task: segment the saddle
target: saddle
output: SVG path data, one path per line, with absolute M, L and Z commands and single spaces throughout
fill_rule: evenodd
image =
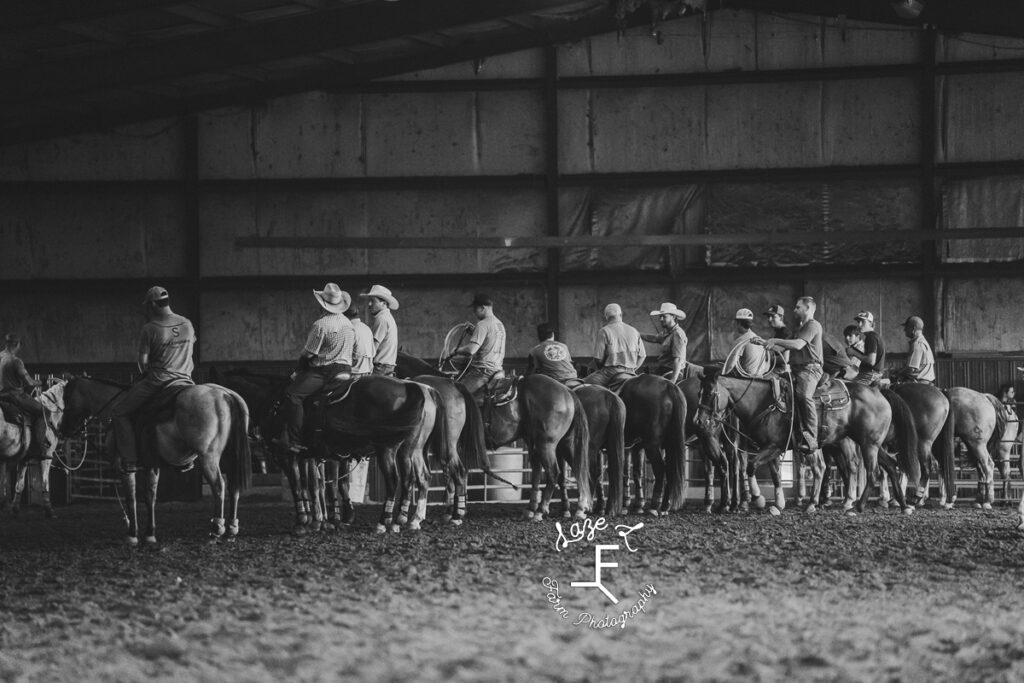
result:
M 501 377 L 490 381 L 487 387 L 489 393 L 488 397 L 493 406 L 499 406 L 507 404 L 517 399 L 520 377 Z
M 625 382 L 637 376 L 636 374 L 626 371 L 622 371 L 612 376 L 607 386 L 610 390 L 617 393 Z
M 845 382 L 841 380 L 831 379 L 819 384 L 814 393 L 814 400 L 819 403 L 824 411 L 832 411 L 839 410 L 846 407 L 850 403 L 851 399 L 849 390 Z
M 23 426 L 30 423 L 31 418 L 14 403 L 9 400 L 4 394 L 0 394 L 0 407 L 5 421 L 9 423 Z
M 158 424 L 171 421 L 174 417 L 176 400 L 182 391 L 195 386 L 192 382 L 184 380 L 173 380 L 165 385 L 161 391 L 151 398 L 132 415 L 132 422 L 135 432 L 139 465 L 146 467 L 158 467 L 164 464 L 157 453 L 156 428 Z M 182 471 L 190 471 L 197 456 L 193 454 L 178 462 L 167 462 L 166 464 L 177 467 Z

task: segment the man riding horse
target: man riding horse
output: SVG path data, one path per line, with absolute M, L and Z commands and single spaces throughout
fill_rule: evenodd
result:
M 688 339 L 680 324 L 686 318 L 686 314 L 674 304 L 666 302 L 662 304 L 659 310 L 651 311 L 650 315 L 657 318 L 657 323 L 663 329 L 657 334 L 641 334 L 641 339 L 645 342 L 660 344 L 661 352 L 658 359 L 658 373 L 664 375 L 674 383 L 685 377 L 684 370 L 687 366 L 686 355 Z
M 397 325 L 391 312 L 399 308 L 399 302 L 388 288 L 375 284 L 364 294 L 359 295 L 367 299 L 367 304 L 371 315 L 371 319 L 368 324 L 372 331 L 375 344 L 375 351 L 373 359 L 373 374 L 391 377 L 395 376 L 395 367 L 397 362 L 398 346 L 398 336 Z
M 47 437 L 46 412 L 43 405 L 31 396 L 31 391 L 41 384 L 29 375 L 22 360 L 17 354 L 21 347 L 21 338 L 15 334 L 7 334 L 5 338 L 6 347 L 0 354 L 0 398 L 15 406 L 31 418 L 31 436 L 26 456 L 29 460 L 43 460 L 47 451 Z
M 846 350 L 847 354 L 852 356 L 860 361 L 859 372 L 853 381 L 869 386 L 876 385 L 884 370 L 886 353 L 883 341 L 874 329 L 874 315 L 869 311 L 860 311 L 854 320 L 858 325 L 863 338 L 863 351 L 859 350 L 854 345 L 849 345 Z
M 893 373 L 892 377 L 896 381 L 934 384 L 936 379 L 934 354 L 923 334 L 924 324 L 922 318 L 915 316 L 909 316 L 903 325 L 904 331 L 909 343 L 909 355 L 905 367 Z
M 742 377 L 764 377 L 772 370 L 771 356 L 764 346 L 755 342 L 762 339 L 751 329 L 753 322 L 753 312 L 747 308 L 741 308 L 736 312 L 734 320 L 735 330 L 738 335 L 733 347 L 727 356 L 721 371 L 723 375 L 734 375 Z
M 483 294 L 477 294 L 470 304 L 478 321 L 473 328 L 469 340 L 455 351 L 455 356 L 465 358 L 469 364 L 460 381 L 474 396 L 480 405 L 483 400 L 483 393 L 491 382 L 504 376 L 502 365 L 505 357 L 506 335 L 503 323 L 494 315 L 492 298 Z
M 115 443 L 114 464 L 122 473 L 134 472 L 138 465 L 135 429 L 132 418 L 142 408 L 150 404 L 171 384 L 194 384 L 191 376 L 194 368 L 193 353 L 196 336 L 192 322 L 172 311 L 168 291 L 161 286 L 153 286 L 147 291 L 143 303 L 148 320 L 142 328 L 138 350 L 137 364 L 142 376 L 112 408 L 111 413 Z
M 594 354 L 598 369 L 584 378 L 584 383 L 614 388 L 621 384 L 626 379 L 635 376 L 646 357 L 646 352 L 640 333 L 633 327 L 623 322 L 621 307 L 616 302 L 606 305 L 603 313 L 606 323 L 599 331 Z
M 291 382 L 285 390 L 285 406 L 286 424 L 275 444 L 295 455 L 307 449 L 303 442 L 304 406 L 305 399 L 324 388 L 331 380 L 340 375 L 350 377 L 352 366 L 352 357 L 355 340 L 355 332 L 352 324 L 344 314 L 351 304 L 351 296 L 334 283 L 327 283 L 323 291 L 313 290 L 313 294 L 322 310 L 321 315 L 312 324 Z
M 555 340 L 555 333 L 549 323 L 544 322 L 537 325 L 537 334 L 539 343 L 529 351 L 526 370 L 523 374 L 543 374 L 570 386 L 581 383 L 576 370 L 573 364 L 571 354 L 566 344 Z

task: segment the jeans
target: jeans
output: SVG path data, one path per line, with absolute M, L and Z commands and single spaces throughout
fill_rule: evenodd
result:
M 117 454 L 121 458 L 122 467 L 129 467 L 135 465 L 138 460 L 134 427 L 131 419 L 133 414 L 156 397 L 166 386 L 167 382 L 146 376 L 145 376 L 127 390 L 126 394 L 119 400 L 114 402 L 111 411 L 111 415 Z
M 818 412 L 814 400 L 814 392 L 823 374 L 823 367 L 819 364 L 814 363 L 800 366 L 792 366 L 795 398 L 794 402 L 800 426 L 800 433 L 805 448 L 809 451 L 814 451 L 818 449 Z
M 628 375 L 635 376 L 635 372 L 630 371 L 625 368 L 616 366 L 605 366 L 588 375 L 583 379 L 584 383 L 596 385 L 608 388 L 613 382 L 617 376 L 624 375 Z
M 305 399 L 321 390 L 339 373 L 350 367 L 344 364 L 330 364 L 332 365 L 310 367 L 298 374 L 285 391 L 285 408 L 286 426 L 281 440 L 283 446 L 301 445 L 303 440 L 304 414 L 304 403 Z

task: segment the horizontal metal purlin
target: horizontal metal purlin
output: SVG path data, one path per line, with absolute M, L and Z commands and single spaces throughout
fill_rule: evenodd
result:
M 646 88 L 710 85 L 786 82 L 817 81 L 824 80 L 828 81 L 916 76 L 920 71 L 922 66 L 913 63 L 902 65 L 889 65 L 846 67 L 833 67 L 747 71 L 739 70 L 716 72 L 701 72 L 693 73 L 566 77 L 559 80 L 558 85 L 559 89 Z
M 349 94 L 395 94 L 449 92 L 516 91 L 542 89 L 544 85 L 544 78 L 509 78 L 507 79 L 444 79 L 421 81 L 377 81 L 327 89 L 329 92 Z
M 900 242 L 979 239 L 1024 238 L 1024 227 L 988 227 L 950 230 L 894 230 L 825 232 L 811 231 L 689 235 L 637 235 L 631 234 L 609 235 L 533 236 L 451 237 L 446 238 L 313 236 L 269 237 L 255 235 L 235 238 L 236 248 L 272 249 L 420 249 L 593 248 L 701 246 L 705 245 Z
M 641 172 L 619 173 L 565 174 L 559 178 L 559 184 L 568 187 L 611 186 L 644 186 L 703 183 L 762 182 L 829 179 L 835 180 L 889 177 L 914 177 L 919 171 L 917 164 L 882 165 L 779 168 Z
M 799 281 L 811 279 L 876 278 L 884 280 L 915 278 L 925 274 L 946 277 L 985 279 L 1003 277 L 1019 277 L 1024 262 L 938 264 L 932 271 L 917 263 L 747 267 L 710 267 L 689 269 L 675 274 L 668 271 L 607 270 L 603 271 L 560 271 L 560 286 L 589 286 L 622 283 L 638 286 L 680 283 L 729 283 Z M 222 291 L 301 291 L 322 287 L 325 281 L 334 281 L 348 287 L 382 281 L 392 288 L 432 287 L 458 289 L 471 289 L 476 287 L 521 286 L 544 287 L 546 271 L 536 272 L 424 274 L 345 274 L 250 276 L 221 276 L 200 278 L 197 285 L 200 295 Z M 32 292 L 67 296 L 67 291 L 80 291 L 122 293 L 127 290 L 142 292 L 156 281 L 168 288 L 176 298 L 184 294 L 183 288 L 196 286 L 194 280 L 181 278 L 147 277 L 120 279 L 89 279 L 43 278 L 0 281 L 0 293 L 23 293 L 30 288 Z

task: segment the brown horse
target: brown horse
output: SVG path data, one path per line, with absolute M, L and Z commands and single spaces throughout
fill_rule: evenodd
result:
M 425 518 L 429 480 L 424 451 L 428 444 L 444 464 L 458 456 L 448 451 L 447 421 L 440 395 L 428 385 L 380 376 L 368 376 L 355 380 L 334 397 L 321 395 L 312 399 L 326 402 L 318 407 L 311 401 L 307 408 L 306 430 L 310 447 L 300 458 L 273 449 L 275 457 L 288 478 L 295 505 L 296 519 L 293 534 L 301 535 L 320 528 L 321 510 L 314 502 L 320 489 L 316 469 L 309 469 L 310 460 L 340 461 L 346 466 L 345 474 L 331 467 L 327 483 L 325 504 L 329 509 L 329 523 L 337 527 L 352 516 L 346 480 L 339 490 L 338 476 L 345 477 L 351 456 L 374 454 L 385 484 L 386 500 L 376 531 L 381 534 L 389 530 L 396 532 L 405 524 L 415 531 Z M 249 404 L 269 407 L 260 417 L 264 433 L 279 434 L 283 417 L 273 407 L 287 385 L 287 378 L 234 371 L 222 374 L 223 380 L 238 388 Z
M 705 485 L 704 508 L 705 512 L 733 512 L 748 509 L 750 501 L 750 490 L 746 485 L 744 474 L 747 467 L 746 451 L 734 447 L 730 441 L 726 438 L 727 447 L 717 451 L 709 446 L 705 426 L 696 421 L 700 400 L 701 377 L 696 376 L 676 382 L 686 399 L 686 429 L 691 441 L 695 439 L 700 445 L 704 460 Z M 714 483 L 717 479 L 720 490 L 720 501 L 718 507 L 714 508 Z M 723 425 L 714 423 L 708 427 L 722 429 Z M 735 434 L 736 428 L 729 424 L 728 428 Z
M 891 386 L 891 390 L 902 398 L 911 411 L 916 428 L 918 445 L 917 456 L 920 468 L 920 476 L 917 505 L 923 505 L 927 499 L 930 486 L 929 482 L 932 458 L 936 460 L 943 484 L 947 490 L 955 490 L 955 475 L 953 445 L 954 420 L 950 419 L 950 401 L 943 391 L 930 384 L 910 382 Z M 887 489 L 883 488 L 882 495 L 883 500 L 887 500 Z M 952 508 L 952 502 L 948 502 L 948 507 Z
M 589 433 L 590 484 L 595 500 L 593 514 L 615 516 L 622 514 L 625 467 L 625 446 L 624 435 L 626 415 L 625 405 L 619 396 L 606 388 L 594 385 L 582 385 L 574 389 L 586 413 Z M 607 469 L 607 498 L 601 482 Z
M 687 401 L 681 389 L 666 378 L 650 374 L 642 374 L 627 380 L 618 391 L 626 407 L 625 439 L 632 449 L 631 463 L 636 498 L 631 508 L 656 516 L 665 515 L 681 506 L 686 493 L 685 459 Z M 641 455 L 646 455 L 654 474 L 655 480 L 650 502 L 646 503 L 642 478 L 644 469 Z
M 247 434 L 249 414 L 245 402 L 237 393 L 217 384 L 203 384 L 186 387 L 174 398 L 173 413 L 155 425 L 155 452 L 140 451 L 140 464 L 147 477 L 147 523 L 143 541 L 152 547 L 157 544 L 155 509 L 160 466 L 188 467 L 197 461 L 214 497 L 213 538 L 236 537 L 239 528 L 237 515 L 239 494 L 250 486 L 252 477 L 251 455 Z M 108 380 L 78 376 L 69 380 L 64 390 L 65 411 L 59 427 L 62 436 L 69 436 L 82 426 L 88 417 L 104 418 L 123 396 L 129 387 Z M 134 472 L 123 475 L 122 482 L 127 493 L 128 543 L 137 546 L 139 529 L 136 507 L 136 478 Z M 225 520 L 225 498 L 230 502 L 229 517 Z M 228 466 L 226 475 L 221 470 L 222 461 Z
M 791 415 L 774 409 L 774 401 L 770 382 L 766 380 L 723 377 L 714 372 L 707 372 L 702 382 L 699 421 L 707 425 L 711 448 L 721 449 L 717 430 L 710 427 L 711 423 L 724 421 L 730 411 L 737 417 L 747 438 L 760 447 L 748 469 L 748 474 L 764 462 L 778 462 L 783 451 L 790 445 Z M 897 461 L 882 447 L 890 435 L 893 412 L 889 401 L 878 390 L 854 383 L 847 383 L 851 401 L 839 409 L 826 411 L 819 425 L 819 442 L 824 446 L 838 444 L 848 437 L 859 446 L 869 473 L 879 464 L 898 482 Z M 899 450 L 904 471 L 913 472 L 916 463 L 912 462 L 917 449 L 911 440 L 914 429 L 913 424 L 903 424 L 896 431 L 902 440 Z M 815 477 L 811 497 L 806 510 L 815 511 L 819 500 L 825 466 L 820 450 L 813 455 L 810 465 Z M 776 483 L 776 501 L 770 512 L 778 515 L 785 507 L 785 496 L 781 486 Z M 897 487 L 896 497 L 905 513 L 913 512 L 913 507 L 907 504 L 902 491 Z M 866 486 L 857 503 L 858 510 L 863 511 L 867 496 Z M 751 476 L 751 489 L 755 491 L 756 483 Z
M 13 516 L 18 516 L 22 494 L 26 483 L 29 460 L 27 456 L 31 430 L 26 422 L 25 426 L 15 423 L 8 423 L 0 411 L 0 510 L 9 507 Z M 39 401 L 46 411 L 47 434 L 49 440 L 40 464 L 42 505 L 47 519 L 55 516 L 50 498 L 50 472 L 53 455 L 58 444 L 57 434 L 54 425 L 59 424 L 64 409 L 63 396 L 65 382 L 61 380 L 39 395 Z M 15 467 L 15 477 L 12 496 L 8 499 L 8 466 Z M 26 416 L 27 422 L 32 419 Z
M 578 395 L 550 377 L 534 374 L 516 379 L 510 391 L 499 398 L 489 394 L 485 397 L 483 413 L 487 446 L 496 448 L 521 438 L 526 442 L 532 470 L 530 503 L 525 518 L 540 522 L 550 511 L 550 503 L 555 488 L 560 489 L 563 503 L 563 517 L 570 517 L 565 465 L 569 465 L 576 476 L 578 497 L 576 517 L 583 518 L 591 508 L 589 450 L 589 428 L 584 408 Z M 546 480 L 543 492 L 539 489 L 542 475 Z
M 1002 403 L 995 396 L 960 387 L 955 387 L 945 390 L 951 406 L 950 412 L 954 427 L 953 434 L 960 439 L 976 466 L 978 475 L 978 488 L 976 506 L 986 509 L 991 509 L 994 498 L 994 463 L 990 453 L 1002 440 L 1007 421 Z M 956 499 L 956 488 L 943 487 L 950 506 Z

